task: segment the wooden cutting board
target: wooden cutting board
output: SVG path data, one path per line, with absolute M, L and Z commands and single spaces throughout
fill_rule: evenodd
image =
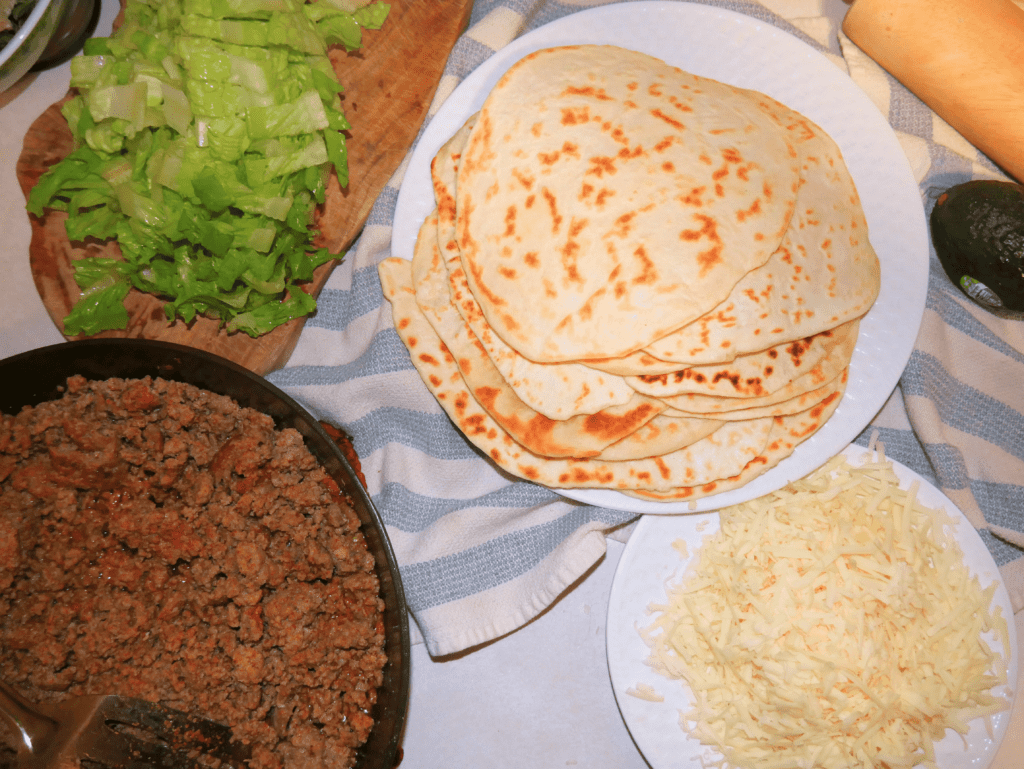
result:
M 347 141 L 350 182 L 343 191 L 332 174 L 326 203 L 319 215 L 321 233 L 317 243 L 338 254 L 349 246 L 363 227 L 373 203 L 406 154 L 421 127 L 451 49 L 468 22 L 473 0 L 391 0 L 391 10 L 382 30 L 364 30 L 362 50 L 352 53 L 334 49 L 329 54 L 343 88 L 342 107 L 352 127 Z M 254 340 L 244 333 L 226 334 L 216 321 L 200 317 L 188 325 L 179 320 L 169 326 L 163 312 L 163 301 L 133 289 L 125 301 L 130 320 L 125 330 L 103 332 L 94 336 L 141 338 L 185 344 L 228 358 L 262 375 L 284 365 L 295 346 L 306 319 L 296 319 Z M 32 276 L 45 308 L 57 327 L 63 331 L 63 321 L 81 294 L 73 277 L 72 262 L 91 255 L 120 256 L 116 241 L 69 242 L 64 227 L 66 214 L 48 210 L 42 218 L 30 216 L 32 235 L 29 256 Z M 25 198 L 42 174 L 73 150 L 72 135 L 59 109 L 68 96 L 45 111 L 29 129 L 15 170 Z M 305 290 L 317 297 L 337 261 L 321 266 Z

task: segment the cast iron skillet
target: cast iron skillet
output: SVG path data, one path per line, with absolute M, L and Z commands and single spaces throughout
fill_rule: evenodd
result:
M 396 560 L 380 516 L 348 461 L 313 416 L 285 393 L 261 377 L 232 362 L 206 352 L 176 344 L 134 339 L 94 339 L 64 343 L 32 350 L 0 361 L 0 411 L 16 415 L 22 407 L 60 398 L 61 388 L 69 377 L 78 373 L 88 379 L 160 377 L 183 382 L 235 399 L 241 406 L 253 408 L 271 416 L 279 428 L 292 427 L 302 434 L 308 448 L 351 499 L 360 519 L 369 550 L 374 556 L 384 602 L 385 650 L 388 658 L 373 715 L 375 724 L 354 765 L 360 769 L 392 769 L 396 767 L 408 701 L 410 666 L 410 646 L 407 608 Z

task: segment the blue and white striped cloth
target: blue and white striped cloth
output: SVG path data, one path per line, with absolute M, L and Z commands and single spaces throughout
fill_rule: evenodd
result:
M 499 473 L 455 428 L 422 383 L 392 325 L 390 305 L 383 300 L 376 265 L 390 254 L 391 228 L 404 164 L 378 199 L 358 243 L 331 276 L 287 366 L 268 377 L 319 416 L 346 429 L 353 437 L 373 500 L 381 512 L 400 563 L 410 608 L 431 655 L 440 656 L 470 648 L 515 630 L 545 609 L 604 554 L 607 536 L 627 536 L 633 514 L 574 503 L 547 489 Z M 927 311 L 917 348 L 895 395 L 857 442 L 864 444 L 876 428 L 889 453 L 938 485 L 980 529 L 1006 579 L 1016 610 L 1024 606 L 1024 327 L 976 309 L 949 283 L 933 255 Z M 705 3 L 750 15 L 796 34 L 850 73 L 889 117 L 910 159 L 929 209 L 931 191 L 979 176 L 998 177 L 996 169 L 939 120 L 926 107 L 841 36 L 821 11 L 822 0 L 711 1 Z M 477 0 L 469 27 L 453 50 L 431 109 L 431 115 L 467 74 L 515 37 L 562 16 L 603 2 L 596 0 Z

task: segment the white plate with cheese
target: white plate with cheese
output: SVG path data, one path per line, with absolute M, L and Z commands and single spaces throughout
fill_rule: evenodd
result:
M 640 630 L 650 628 L 660 613 L 648 613 L 648 606 L 667 604 L 667 586 L 685 582 L 687 567 L 696 561 L 703 541 L 720 529 L 717 512 L 691 515 L 643 517 L 632 534 L 619 562 L 610 596 L 607 626 L 607 654 L 611 681 L 620 712 L 636 744 L 653 769 L 688 766 L 701 767 L 700 758 L 715 760 L 721 756 L 684 730 L 679 717 L 693 708 L 693 695 L 684 680 L 668 678 L 647 664 L 651 651 Z M 937 765 L 943 769 L 985 769 L 993 760 L 1008 727 L 1019 663 L 1012 605 L 995 563 L 975 528 L 944 494 L 905 466 L 891 462 L 902 490 L 918 482 L 916 497 L 927 509 L 944 510 L 952 521 L 952 537 L 963 553 L 963 562 L 970 574 L 978 578 L 981 588 L 995 587 L 990 609 L 998 607 L 1007 622 L 1005 640 L 992 633 L 981 636 L 1001 657 L 1004 640 L 1011 653 L 1006 661 L 1007 685 L 994 686 L 992 693 L 1009 699 L 1010 707 L 986 718 L 974 718 L 965 739 L 951 729 L 935 746 Z M 842 452 L 852 466 L 860 465 L 867 452 L 853 445 Z M 949 660 L 925 660 L 929 664 L 949 664 Z M 658 702 L 648 698 L 651 694 L 664 699 Z
M 928 238 L 921 196 L 905 155 L 889 124 L 867 96 L 834 64 L 808 44 L 769 23 L 725 9 L 682 2 L 635 2 L 611 4 L 574 13 L 520 36 L 483 63 L 455 88 L 424 130 L 411 157 L 397 198 L 392 239 L 392 255 L 411 260 L 419 228 L 435 206 L 429 164 L 439 149 L 481 105 L 504 72 L 522 57 L 538 49 L 571 44 L 610 44 L 646 53 L 693 73 L 762 92 L 803 113 L 827 131 L 838 144 L 857 187 L 869 227 L 869 237 L 881 263 L 881 293 L 862 323 L 845 396 L 830 420 L 780 464 L 740 488 L 694 501 L 660 502 L 635 498 L 607 489 L 553 489 L 566 496 L 590 504 L 641 513 L 701 512 L 751 499 L 774 490 L 814 470 L 854 440 L 888 399 L 910 357 L 923 314 L 928 276 Z

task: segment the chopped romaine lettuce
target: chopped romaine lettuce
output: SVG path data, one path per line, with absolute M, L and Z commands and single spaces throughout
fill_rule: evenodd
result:
M 310 280 L 316 267 L 337 257 L 313 246 L 313 208 L 324 199 L 328 170 L 333 166 L 343 187 L 348 179 L 344 131 L 350 127 L 341 111 L 338 85 L 325 50 L 337 42 L 352 50 L 360 45 L 361 28 L 380 28 L 390 7 L 379 2 L 345 11 L 344 0 L 305 4 L 298 0 L 128 0 L 123 24 L 112 37 L 87 40 L 83 54 L 72 61 L 72 85 L 79 93 L 62 108 L 77 149 L 43 175 L 29 196 L 28 210 L 39 217 L 48 208 L 68 212 L 67 235 L 73 241 L 116 238 L 124 260 L 95 257 L 75 261 L 75 279 L 84 294 L 65 321 L 65 334 L 74 335 L 126 327 L 128 319 L 123 301 L 131 287 L 161 296 L 168 321 L 180 318 L 188 323 L 200 314 L 219 319 L 227 329 L 257 336 L 315 309 L 315 302 L 298 283 Z

